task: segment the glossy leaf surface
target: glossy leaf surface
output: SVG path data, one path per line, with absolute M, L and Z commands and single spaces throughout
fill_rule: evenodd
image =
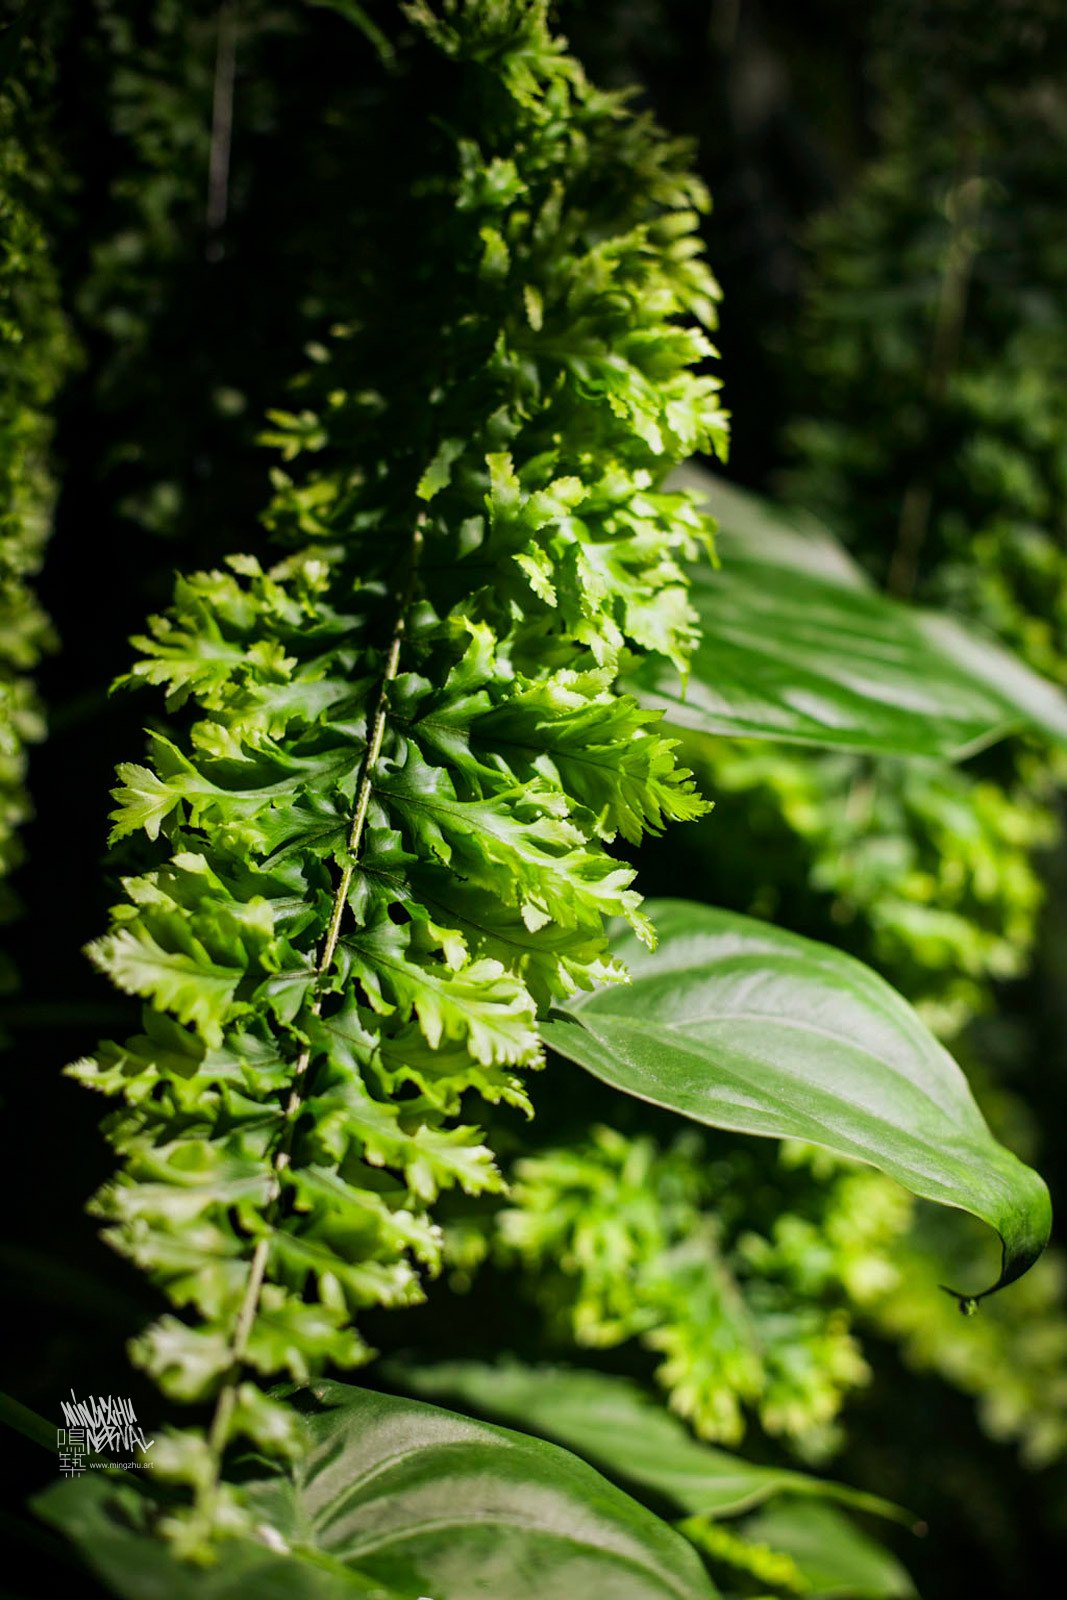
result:
M 663 711 L 670 724 L 696 733 L 761 737 L 883 754 L 958 760 L 1014 730 L 1033 728 L 1060 742 L 1067 740 L 1067 699 L 1002 647 L 945 616 L 906 606 L 873 590 L 847 555 L 814 520 L 790 514 L 691 467 L 680 480 L 700 492 L 706 508 L 719 519 L 719 568 L 699 564 L 691 569 L 691 596 L 703 633 L 685 682 L 668 662 L 647 661 L 632 682 L 645 705 Z
M 182 1564 L 135 1526 L 144 1498 L 129 1484 L 112 1489 L 102 1474 L 55 1485 L 36 1501 L 38 1512 L 72 1537 L 95 1568 L 128 1600 L 222 1600 L 245 1595 L 313 1600 L 372 1600 L 501 1600 L 570 1600 L 585 1593 L 606 1600 L 712 1600 L 716 1591 L 696 1554 L 681 1536 L 578 1458 L 552 1444 L 415 1401 L 323 1381 L 299 1397 L 309 1451 L 291 1471 L 243 1485 L 265 1544 L 232 1540 L 206 1574 Z
M 649 907 L 661 941 L 654 954 L 623 934 L 614 945 L 633 975 L 630 986 L 574 997 L 541 1030 L 549 1046 L 626 1093 L 712 1126 L 762 1136 L 801 1139 L 871 1164 L 923 1198 L 967 1211 L 996 1229 L 1004 1246 L 999 1287 L 1024 1273 L 1045 1247 L 1052 1217 L 1043 1180 L 993 1140 L 961 1071 L 907 1003 L 868 967 L 831 948 L 743 916 L 683 901 L 663 901 Z

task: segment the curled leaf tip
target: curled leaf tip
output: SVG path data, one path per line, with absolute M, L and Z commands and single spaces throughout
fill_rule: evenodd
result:
M 964 1292 L 946 1284 L 939 1284 L 938 1288 L 956 1302 L 959 1313 L 964 1317 L 973 1317 L 978 1312 L 981 1302 L 988 1295 L 995 1293 L 1005 1285 L 999 1280 L 994 1286 L 977 1294 Z

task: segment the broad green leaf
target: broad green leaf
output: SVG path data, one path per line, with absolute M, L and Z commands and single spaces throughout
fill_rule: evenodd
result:
M 1033 728 L 1060 742 L 1067 740 L 1067 698 L 992 641 L 948 618 L 906 606 L 870 589 L 856 567 L 815 522 L 787 515 L 692 467 L 681 482 L 697 487 L 707 507 L 719 520 L 720 567 L 696 566 L 689 575 L 702 635 L 686 682 L 663 660 L 645 662 L 631 683 L 644 705 L 662 711 L 670 724 L 696 733 L 764 737 L 814 745 L 906 756 L 958 760 L 1016 729 Z
M 869 1163 L 923 1198 L 967 1211 L 991 1225 L 1002 1236 L 1002 1269 L 994 1290 L 1022 1275 L 1047 1243 L 1051 1219 L 1049 1195 L 1041 1179 L 993 1139 L 956 1064 L 907 1003 L 870 969 L 836 950 L 743 916 L 682 901 L 664 901 L 647 906 L 659 930 L 660 946 L 653 955 L 627 934 L 617 936 L 614 948 L 633 974 L 630 986 L 578 995 L 541 1028 L 546 1044 L 620 1090 L 712 1126 L 769 1137 L 796 1138 Z M 965 1310 L 979 1296 L 960 1296 Z
M 1060 742 L 1064 737 L 1064 697 L 1060 688 L 1033 671 L 1018 657 L 985 634 L 980 634 L 949 615 L 933 611 L 918 611 L 916 616 L 925 638 L 957 666 L 998 696 L 1013 710 L 1017 727 L 1029 727 Z
M 911 1600 L 916 1591 L 902 1564 L 832 1507 L 780 1500 L 746 1521 L 741 1529 L 746 1539 L 792 1557 L 806 1586 L 804 1592 L 809 1600 Z
M 425 1404 L 323 1381 L 297 1397 L 310 1443 L 308 1453 L 291 1472 L 243 1484 L 265 1545 L 241 1539 L 223 1550 L 218 1566 L 192 1579 L 163 1549 L 128 1524 L 142 1510 L 132 1487 L 112 1492 L 102 1476 L 55 1485 L 35 1501 L 37 1512 L 72 1536 L 90 1562 L 127 1600 L 242 1600 L 247 1596 L 326 1600 L 381 1594 L 383 1600 L 570 1600 L 587 1594 L 601 1600 L 713 1600 L 716 1591 L 696 1554 L 680 1535 L 577 1458 L 558 1446 Z
M 101 1472 L 55 1484 L 34 1499 L 36 1513 L 71 1539 L 90 1568 L 123 1600 L 243 1600 L 251 1595 L 257 1600 L 410 1600 L 400 1594 L 313 1553 L 280 1551 L 254 1539 L 232 1538 L 221 1543 L 216 1563 L 206 1567 L 180 1561 L 164 1541 L 146 1530 L 147 1496 L 130 1482 L 116 1482 L 112 1473 Z
M 446 1397 L 511 1424 L 555 1439 L 621 1481 L 657 1493 L 688 1513 L 723 1518 L 749 1510 L 780 1494 L 827 1498 L 897 1520 L 910 1520 L 904 1512 L 880 1498 L 800 1472 L 751 1463 L 734 1454 L 696 1441 L 682 1422 L 650 1397 L 632 1380 L 586 1370 L 552 1366 L 526 1367 L 512 1360 L 493 1365 L 461 1360 L 424 1366 L 389 1363 L 388 1372 L 419 1396 Z

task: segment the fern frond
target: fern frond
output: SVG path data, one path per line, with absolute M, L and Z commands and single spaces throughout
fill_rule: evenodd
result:
M 414 8 L 423 53 L 445 50 L 434 75 L 448 112 L 428 106 L 418 162 L 389 192 L 410 197 L 361 293 L 360 318 L 301 388 L 301 412 L 273 418 L 289 461 L 266 520 L 291 553 L 268 572 L 247 557 L 178 583 L 171 611 L 153 622 L 129 679 L 159 686 L 192 723 L 153 740 L 151 764 L 121 767 L 115 835 L 141 830 L 157 844 L 157 865 L 134 879 L 91 955 L 119 987 L 147 1000 L 144 1034 L 72 1070 L 121 1102 L 108 1128 L 124 1170 L 96 1201 L 114 1244 L 146 1269 L 188 1320 L 167 1315 L 135 1343 L 135 1355 L 174 1400 L 215 1399 L 211 1433 L 172 1436 L 168 1470 L 196 1490 L 195 1509 L 170 1521 L 183 1549 L 203 1550 L 225 1448 L 241 1436 L 270 1452 L 288 1447 L 283 1413 L 248 1383 L 367 1358 L 351 1320 L 364 1306 L 413 1304 L 441 1257 L 430 1207 L 440 1190 L 499 1191 L 501 1174 L 464 1097 L 528 1108 L 525 1073 L 541 1064 L 536 1022 L 552 999 L 621 975 L 606 957 L 605 920 L 620 915 L 651 940 L 630 869 L 603 847 L 708 809 L 652 719 L 613 687 L 629 653 L 656 650 L 683 664 L 694 630 L 681 564 L 711 533 L 687 499 L 658 487 L 678 458 L 724 440 L 714 381 L 692 370 L 710 348 L 689 324 L 710 319 L 717 290 L 692 243 L 702 194 L 684 169 L 684 153 L 589 83 L 548 30 L 544 5 L 477 0 L 458 7 Z

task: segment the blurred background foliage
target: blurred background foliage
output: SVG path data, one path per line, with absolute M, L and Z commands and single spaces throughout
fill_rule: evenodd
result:
M 67 1388 L 136 1390 L 122 1340 L 151 1310 L 148 1291 L 102 1249 L 79 1207 L 108 1166 L 91 1105 L 57 1074 L 113 1017 L 78 948 L 101 928 L 107 896 L 98 873 L 112 767 L 137 739 L 142 707 L 105 691 L 127 662 L 126 637 L 167 592 L 171 574 L 244 545 L 261 511 L 264 421 L 324 329 L 358 311 L 359 262 L 375 246 L 360 193 L 388 182 L 389 151 L 373 140 L 381 80 L 372 40 L 346 24 L 347 1 L 233 0 L 57 1 L 32 15 L 32 69 L 0 97 L 0 206 L 9 240 L 0 269 L 0 363 L 10 404 L 0 428 L 0 603 L 36 573 L 59 482 L 53 546 L 24 646 L 0 665 L 0 853 L 18 861 L 20 993 L 7 1001 L 6 1111 L 22 1131 L 15 1179 L 35 1200 L 0 1260 L 22 1308 L 12 1332 L 20 1395 L 51 1417 Z M 1060 204 L 1067 157 L 1067 12 L 1057 0 L 872 0 L 862 8 L 831 0 L 570 0 L 559 20 L 595 78 L 634 85 L 668 128 L 691 138 L 715 201 L 706 239 L 725 297 L 721 349 L 737 482 L 817 515 L 883 587 L 978 619 L 1046 675 L 1067 682 L 1067 254 Z M 938 1283 L 981 1279 L 986 1241 L 875 1175 L 810 1150 L 692 1133 L 554 1066 L 543 1076 L 532 1130 L 502 1124 L 494 1140 L 515 1153 L 512 1194 L 498 1209 L 457 1202 L 448 1227 L 449 1284 L 386 1336 L 423 1355 L 555 1354 L 655 1382 L 699 1435 L 764 1459 L 815 1462 L 918 1510 L 935 1537 L 896 1541 L 924 1593 L 946 1597 L 1036 1592 L 1067 1515 L 1067 1266 L 1056 1248 L 1020 1283 L 965 1321 Z M 1014 740 L 955 768 L 721 740 L 693 752 L 716 812 L 641 853 L 645 892 L 692 893 L 841 945 L 876 966 L 954 1043 L 996 1134 L 1046 1173 L 1061 1204 L 1067 1120 L 1067 858 L 1062 841 L 1062 773 L 1037 743 Z M 63 647 L 38 668 L 51 734 L 32 758 L 33 821 L 22 791 L 26 743 L 43 731 L 26 675 L 53 637 L 48 611 Z
M 0 85 L 0 386 L 5 399 L 0 417 L 0 920 L 9 921 L 18 911 L 6 879 L 22 858 L 19 831 L 31 812 L 26 780 L 28 746 L 43 737 L 44 725 L 31 673 L 44 652 L 55 645 L 51 626 L 32 589 L 50 531 L 55 491 L 49 456 L 53 430 L 51 405 L 74 355 L 44 221 L 49 191 L 63 186 L 64 175 L 52 159 L 47 129 L 52 73 L 50 58 L 41 52 L 25 77 L 8 76 Z M 15 980 L 6 953 L 0 953 L 0 988 L 9 988 Z

